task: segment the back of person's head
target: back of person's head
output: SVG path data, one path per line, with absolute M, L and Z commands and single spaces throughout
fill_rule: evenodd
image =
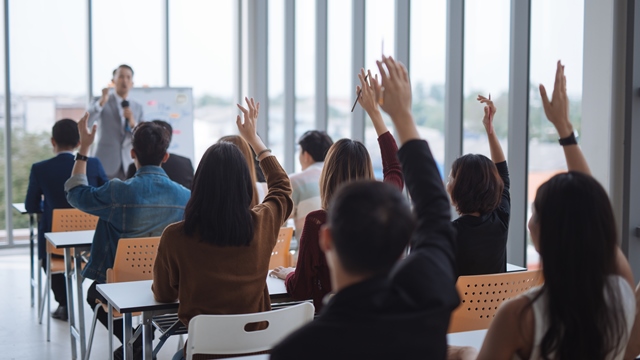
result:
M 609 284 L 609 276 L 616 273 L 617 236 L 615 220 L 609 198 L 600 184 L 590 176 L 576 171 L 554 176 L 539 188 L 534 203 L 534 213 L 529 224 L 534 242 L 537 246 L 542 260 L 545 283 L 543 289 L 549 300 L 549 329 L 541 341 L 541 354 L 561 359 L 576 358 L 605 359 L 610 351 L 624 345 L 619 343 L 625 331 L 618 288 Z
M 184 232 L 189 236 L 200 235 L 201 241 L 219 246 L 248 246 L 253 238 L 253 222 L 249 205 L 252 201 L 254 186 L 245 157 L 235 145 L 224 141 L 213 145 L 206 151 L 201 160 L 194 176 L 190 199 L 185 208 Z
M 168 150 L 170 140 L 166 130 L 162 127 L 152 122 L 141 122 L 133 129 L 132 138 L 133 150 L 135 153 L 137 159 L 141 166 L 150 165 L 159 166 Z
M 171 143 L 172 139 L 173 129 L 171 125 L 167 122 L 162 120 L 153 120 L 152 122 L 160 126 L 166 130 L 164 131 L 167 131 L 169 138 L 169 143 Z
M 60 120 L 55 123 L 52 129 L 52 136 L 57 145 L 61 149 L 74 149 L 79 143 L 79 134 L 77 122 L 71 119 L 66 118 Z
M 312 157 L 315 162 L 321 162 L 325 161 L 325 158 L 329 149 L 333 143 L 332 139 L 323 131 L 312 130 L 304 133 L 299 139 L 298 143 L 303 151 L 308 153 Z
M 340 185 L 352 181 L 374 179 L 373 168 L 369 154 L 365 146 L 361 142 L 348 139 L 341 139 L 332 145 L 328 151 L 320 178 L 320 193 L 323 209 L 328 209 L 329 204 L 333 195 L 338 189 Z
M 398 189 L 388 184 L 372 180 L 359 181 L 344 185 L 335 195 L 329 207 L 328 214 L 328 225 L 339 260 L 344 269 L 350 273 L 360 275 L 374 275 L 388 272 L 398 260 L 409 241 L 415 227 L 415 219 L 406 199 Z
M 500 176 L 494 163 L 484 155 L 468 154 L 457 158 L 452 165 L 451 176 L 447 187 L 451 197 L 452 202 L 459 214 L 471 214 L 475 213 L 484 214 L 489 213 L 496 209 L 500 202 L 502 192 L 504 188 L 504 184 Z
M 250 175 L 253 185 L 253 192 L 252 201 L 250 207 L 255 206 L 258 202 L 258 194 L 256 184 L 258 182 L 257 178 L 257 174 L 254 162 L 255 157 L 253 151 L 248 143 L 241 136 L 237 135 L 230 135 L 222 137 L 218 140 L 218 143 L 225 142 L 230 143 L 238 147 L 238 148 L 243 155 L 246 160 L 247 164 L 249 168 Z

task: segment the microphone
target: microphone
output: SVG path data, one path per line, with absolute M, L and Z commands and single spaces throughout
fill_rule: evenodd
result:
M 131 131 L 129 124 L 129 119 L 127 118 L 125 118 L 125 131 Z M 129 101 L 127 100 L 123 100 L 121 103 L 121 105 L 123 108 L 124 109 L 129 107 Z

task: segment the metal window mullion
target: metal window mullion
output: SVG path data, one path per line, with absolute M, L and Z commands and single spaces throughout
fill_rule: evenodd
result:
M 351 88 L 354 89 L 360 84 L 357 75 L 364 66 L 365 60 L 365 0 L 352 0 L 353 9 L 352 14 L 353 17 L 352 22 L 353 26 L 352 31 L 352 84 Z M 365 113 L 361 106 L 356 106 L 354 110 L 351 114 L 351 138 L 354 140 L 364 141 L 365 129 Z M 356 102 L 356 96 L 355 92 L 351 92 L 351 103 Z
M 395 58 L 400 61 L 406 66 L 407 70 L 410 70 L 410 21 L 411 19 L 410 14 L 411 0 L 395 0 Z
M 12 141 L 11 136 L 12 132 L 11 123 L 11 97 L 10 74 L 10 50 L 9 27 L 9 0 L 4 0 L 4 38 L 5 42 L 4 46 L 5 54 L 5 138 L 5 197 L 5 210 L 6 232 L 9 246 L 14 246 L 13 231 L 13 213 L 11 206 L 13 200 L 12 191 L 12 170 L 11 145 Z
M 284 166 L 286 171 L 290 173 L 294 171 L 295 143 L 295 109 L 296 105 L 295 80 L 295 0 L 285 0 L 285 15 L 284 64 L 284 152 Z
M 234 8 L 234 27 L 233 31 L 234 43 L 234 70 L 234 101 L 237 103 L 242 103 L 243 99 L 242 86 L 243 81 L 242 66 L 242 59 L 243 37 L 242 0 L 236 0 Z M 267 144 L 267 140 L 264 134 L 260 134 L 265 142 Z
M 530 31 L 530 0 L 511 0 L 510 39 L 510 50 L 508 124 L 508 159 L 510 174 L 511 211 L 508 242 L 507 243 L 507 259 L 509 263 L 521 266 L 526 266 L 527 231 L 528 183 L 527 179 L 528 170 L 529 96 Z
M 268 68 L 268 55 L 267 51 L 268 37 L 268 5 L 266 1 L 252 0 L 248 3 L 248 14 L 249 18 L 248 25 L 248 49 L 249 53 L 248 56 L 249 72 L 248 76 L 249 86 L 249 94 L 246 95 L 252 97 L 260 103 L 261 119 L 268 119 L 268 84 L 267 80 Z M 266 121 L 259 121 L 257 131 L 265 143 L 268 143 L 268 120 Z M 241 100 L 241 103 L 245 101 Z
M 87 84 L 87 88 L 88 103 L 91 103 L 93 96 L 93 45 L 92 38 L 93 34 L 92 11 L 92 0 L 87 0 L 87 71 L 88 77 Z
M 327 50 L 328 22 L 328 0 L 316 0 L 316 58 L 315 104 L 315 129 L 325 131 L 327 130 L 328 107 L 327 86 Z
M 445 160 L 444 169 L 450 169 L 452 164 L 462 153 L 463 95 L 464 48 L 464 13 L 465 5 L 464 1 L 449 0 L 447 4 L 446 62 L 445 101 Z
M 169 26 L 169 0 L 165 0 L 164 5 L 164 17 L 163 21 L 164 25 L 164 72 L 164 86 L 169 88 L 170 82 L 170 55 Z

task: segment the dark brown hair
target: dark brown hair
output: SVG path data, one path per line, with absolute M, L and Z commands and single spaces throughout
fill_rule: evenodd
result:
M 132 136 L 132 141 L 133 149 L 141 166 L 150 165 L 159 166 L 161 163 L 166 153 L 169 146 L 170 140 L 168 133 L 162 126 L 152 122 L 141 122 L 133 129 Z
M 348 139 L 341 139 L 332 145 L 328 151 L 320 178 L 320 195 L 322 208 L 326 210 L 329 208 L 329 203 L 333 195 L 341 184 L 357 180 L 365 180 L 374 179 L 373 169 L 370 157 L 366 148 L 361 142 Z
M 254 160 L 254 154 L 250 146 L 241 136 L 235 135 L 228 135 L 230 136 L 225 136 L 219 139 L 217 143 L 227 142 L 237 146 L 240 151 L 243 155 L 246 160 L 249 170 L 250 176 L 252 180 L 253 186 L 253 194 L 251 203 L 250 208 L 258 204 L 258 200 L 257 181 L 257 176 L 256 171 L 253 160 Z
M 504 184 L 494 163 L 484 155 L 468 154 L 455 160 L 452 166 L 450 184 L 450 192 L 451 198 L 459 214 L 469 214 L 476 213 L 485 214 L 491 212 L 497 208 L 500 202 L 502 192 L 504 188 Z

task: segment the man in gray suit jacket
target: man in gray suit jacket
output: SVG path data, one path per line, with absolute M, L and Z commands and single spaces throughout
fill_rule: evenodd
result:
M 132 141 L 132 130 L 138 122 L 143 120 L 143 112 L 142 105 L 128 99 L 129 92 L 133 87 L 133 69 L 129 66 L 123 64 L 114 70 L 112 81 L 114 88 L 114 94 L 109 95 L 109 88 L 103 88 L 101 97 L 96 99 L 89 107 L 89 127 L 99 121 L 99 137 L 93 155 L 100 160 L 109 179 L 117 178 L 125 179 L 126 170 L 133 161 L 131 157 Z

